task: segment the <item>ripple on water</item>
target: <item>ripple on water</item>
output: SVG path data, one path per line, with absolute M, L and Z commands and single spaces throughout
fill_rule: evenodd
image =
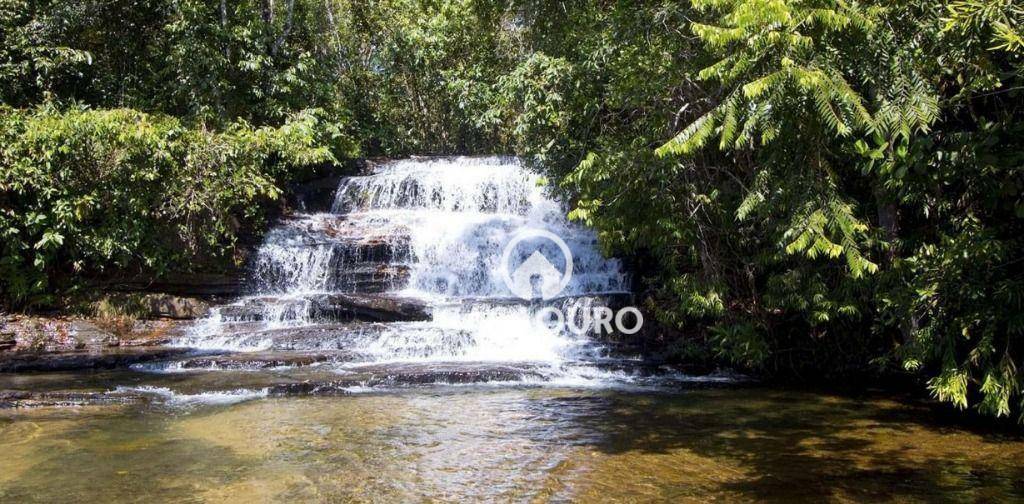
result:
M 146 407 L 124 408 L 98 416 L 83 410 L 71 421 L 38 413 L 5 411 L 5 420 L 24 433 L 37 431 L 22 422 L 38 423 L 40 434 L 14 447 L 15 464 L 6 455 L 0 463 L 3 480 L 0 501 L 201 499 L 246 502 L 274 500 L 381 501 L 434 499 L 467 501 L 520 500 L 675 500 L 679 501 L 850 500 L 859 501 L 1010 500 L 1024 498 L 1021 438 L 978 433 L 937 422 L 931 409 L 882 399 L 854 399 L 760 388 L 700 389 L 674 395 L 552 388 L 548 389 L 452 389 L 326 398 L 272 398 L 187 410 L 171 415 Z

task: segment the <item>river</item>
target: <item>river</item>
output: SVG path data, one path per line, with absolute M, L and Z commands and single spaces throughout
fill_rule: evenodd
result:
M 339 501 L 692 501 L 891 501 L 914 502 L 1006 501 L 1024 499 L 1024 444 L 1018 439 L 968 430 L 946 423 L 927 408 L 888 399 L 853 399 L 804 392 L 730 386 L 657 393 L 572 388 L 467 386 L 353 394 L 345 397 L 293 397 L 246 400 L 230 404 L 181 403 L 158 406 L 93 406 L 0 412 L 0 500 L 7 502 L 115 502 L 148 501 L 194 502 Z

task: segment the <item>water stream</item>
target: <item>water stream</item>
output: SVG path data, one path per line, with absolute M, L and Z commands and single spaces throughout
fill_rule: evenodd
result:
M 221 359 L 179 360 L 138 367 L 148 372 L 221 371 L 228 360 L 232 370 L 267 368 L 267 361 L 282 362 L 275 370 L 300 362 L 292 358 L 299 352 L 324 371 L 346 375 L 373 369 L 362 381 L 352 380 L 352 387 L 478 382 L 592 386 L 645 386 L 660 380 L 706 380 L 669 373 L 636 372 L 622 356 L 613 356 L 591 331 L 578 332 L 547 324 L 536 316 L 543 307 L 556 307 L 584 328 L 582 316 L 597 307 L 628 298 L 629 278 L 619 261 L 601 254 L 594 233 L 565 219 L 566 209 L 539 183 L 541 178 L 512 157 L 456 157 L 400 160 L 374 166 L 368 174 L 342 179 L 331 207 L 322 212 L 293 214 L 269 232 L 250 266 L 249 295 L 217 309 L 173 344 L 226 356 Z M 563 240 L 571 255 L 572 279 L 551 299 L 520 299 L 503 278 L 501 261 L 507 257 L 509 271 L 517 268 L 537 252 L 563 273 L 571 262 L 557 244 L 539 238 L 517 241 L 509 254 L 502 253 L 523 230 L 543 230 Z M 338 306 L 353 300 L 419 305 L 427 315 L 416 320 L 374 320 Z M 390 378 L 381 383 L 381 372 Z
M 672 394 L 605 389 L 494 387 L 464 389 L 449 387 L 331 397 L 284 397 L 219 404 L 191 402 L 157 407 L 121 406 L 0 410 L 0 502 L 495 502 L 1020 502 L 1024 497 L 1023 443 L 1018 437 L 976 432 L 943 422 L 927 409 L 884 398 L 852 399 L 811 393 L 754 388 L 699 388 Z
M 593 232 L 565 221 L 563 208 L 515 158 L 410 159 L 377 166 L 369 173 L 341 180 L 332 207 L 288 217 L 272 230 L 251 261 L 248 294 L 215 310 L 172 340 L 177 357 L 118 369 L 0 374 L 0 390 L 29 393 L 38 403 L 0 410 L 0 502 L 393 502 L 426 501 L 488 502 L 647 501 L 698 502 L 830 501 L 897 502 L 1004 501 L 1024 499 L 1021 437 L 955 426 L 937 409 L 885 396 L 852 398 L 758 386 L 725 376 L 689 376 L 619 353 L 602 338 L 551 327 L 534 319 L 543 307 L 585 308 L 628 302 L 629 280 L 620 262 L 600 255 Z M 524 229 L 543 229 L 564 239 L 573 257 L 573 280 L 552 299 L 524 300 L 514 296 L 500 274 L 503 249 Z M 540 251 L 556 269 L 567 267 L 558 247 L 526 240 L 509 254 L 513 269 Z

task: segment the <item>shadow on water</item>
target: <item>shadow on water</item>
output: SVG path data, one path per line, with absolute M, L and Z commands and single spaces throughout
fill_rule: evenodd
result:
M 996 434 L 979 434 L 943 423 L 932 409 L 882 400 L 837 398 L 832 396 L 751 388 L 698 390 L 672 397 L 641 395 L 602 395 L 554 398 L 535 404 L 538 416 L 549 415 L 555 429 L 573 432 L 571 441 L 612 457 L 661 456 L 680 461 L 727 460 L 742 472 L 742 477 L 724 478 L 715 491 L 747 500 L 815 500 L 900 501 L 922 499 L 929 502 L 1024 499 L 1024 445 L 1019 437 Z M 686 488 L 675 489 L 680 497 L 688 494 Z M 620 472 L 622 479 L 640 475 Z M 696 458 L 672 456 L 685 452 Z M 670 487 L 663 495 L 673 496 Z
M 10 412 L 0 420 L 0 502 L 106 501 L 249 502 L 272 500 L 367 501 L 450 500 L 553 501 L 911 501 L 942 502 L 1024 500 L 1024 442 L 1018 437 L 971 431 L 943 422 L 927 407 L 875 398 L 847 398 L 797 391 L 736 387 L 698 389 L 672 393 L 533 388 L 441 387 L 337 397 L 274 398 L 227 405 L 180 407 L 111 407 Z

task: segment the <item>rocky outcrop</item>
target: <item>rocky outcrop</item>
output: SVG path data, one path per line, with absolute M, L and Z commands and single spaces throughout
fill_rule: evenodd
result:
M 253 353 L 203 356 L 194 357 L 179 361 L 179 368 L 184 369 L 241 369 L 248 370 L 284 367 L 294 367 L 307 366 L 323 362 L 336 362 L 350 360 L 350 354 L 345 352 L 294 353 L 274 352 Z
M 518 381 L 527 378 L 543 380 L 543 375 L 529 365 L 520 366 L 466 363 L 458 364 L 433 363 L 428 365 L 410 364 L 360 368 L 358 373 L 341 379 L 324 381 L 313 380 L 300 382 L 275 384 L 269 388 L 269 396 L 347 395 L 355 387 L 380 388 L 483 383 L 487 382 Z
M 68 335 L 72 340 L 72 344 L 75 349 L 108 347 L 111 346 L 119 346 L 118 336 L 109 331 L 88 320 L 69 320 L 65 329 Z
M 187 320 L 201 318 L 207 315 L 210 309 L 210 304 L 202 299 L 191 297 L 174 296 L 169 294 L 149 294 L 142 297 L 142 302 L 148 311 L 148 318 L 165 318 Z
M 87 348 L 99 348 L 109 346 L 116 346 L 117 337 L 109 331 L 88 320 L 83 319 L 13 316 L 3 321 L 0 331 L 6 335 L 7 343 L 4 348 L 9 351 L 26 351 L 49 352 L 79 350 Z M 1 357 L 10 352 L 2 352 Z M 13 339 L 14 345 L 9 343 Z
M 116 395 L 103 392 L 51 391 L 24 391 L 0 390 L 0 408 L 56 407 L 95 405 L 128 404 L 143 402 L 144 398 L 140 395 L 120 394 Z
M 352 320 L 382 322 L 421 321 L 431 320 L 431 315 L 428 305 L 423 301 L 410 298 L 387 296 L 337 294 L 321 295 L 314 299 L 314 313 L 326 315 L 333 317 L 337 320 Z
M 354 322 L 358 321 L 379 322 L 420 321 L 430 320 L 431 316 L 427 303 L 415 299 L 373 294 L 319 294 L 303 297 L 276 297 L 268 296 L 247 299 L 241 303 L 223 306 L 218 309 L 222 319 L 233 321 L 260 321 L 271 315 L 280 320 L 302 319 L 332 322 Z
M 29 316 L 10 316 L 0 323 L 0 341 L 4 341 L 5 345 L 0 345 L 0 351 L 4 350 L 53 352 L 131 346 L 149 346 L 165 344 L 170 338 L 181 334 L 184 322 L 176 320 L 144 320 L 96 318 L 84 318 L 62 317 L 56 318 Z
M 168 320 L 122 322 L 97 319 L 29 317 L 25 316 L 12 316 L 4 320 L 0 330 L 0 372 L 45 371 L 59 371 L 79 369 L 108 369 L 127 366 L 137 363 L 183 355 L 186 351 L 182 349 L 163 347 L 170 339 L 179 334 L 182 328 L 180 322 Z
M 13 372 L 42 371 L 46 372 L 91 369 L 110 369 L 126 367 L 138 363 L 180 357 L 189 353 L 189 349 L 161 347 L 115 347 L 95 350 L 87 350 L 43 352 L 29 350 L 0 353 L 0 372 L 6 373 Z

